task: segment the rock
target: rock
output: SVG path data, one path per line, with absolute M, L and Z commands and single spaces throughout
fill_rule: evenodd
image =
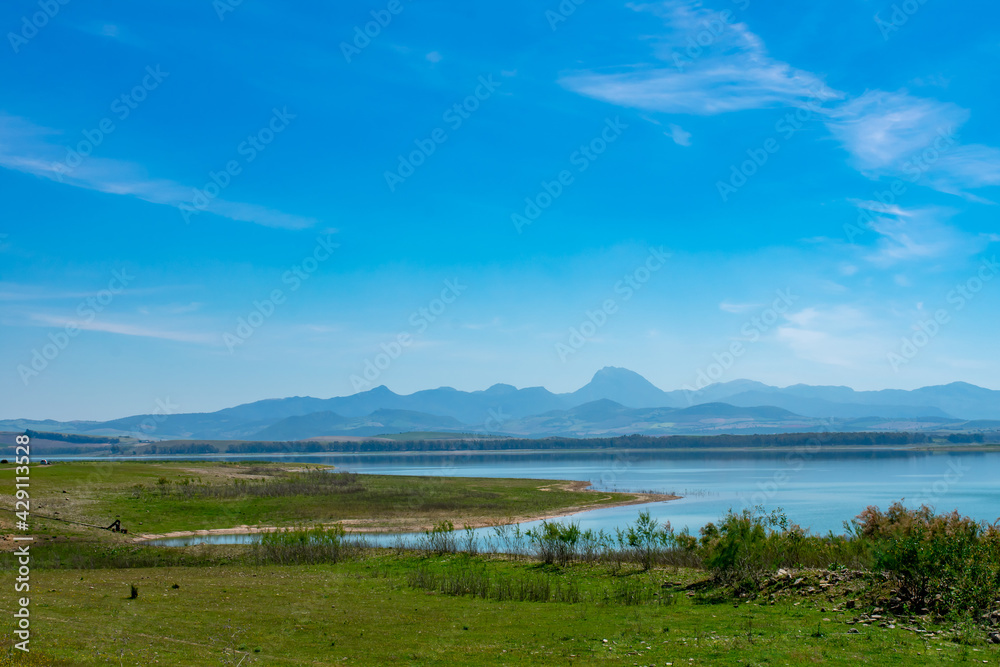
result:
M 854 609 L 856 605 L 856 601 L 854 600 L 848 600 L 846 603 L 845 607 L 848 609 Z
M 848 634 L 860 634 L 860 630 L 859 630 L 856 628 L 850 628 L 852 629 L 848 630 Z
M 1000 644 L 1000 633 L 996 632 L 991 632 L 988 638 L 989 642 L 993 644 Z

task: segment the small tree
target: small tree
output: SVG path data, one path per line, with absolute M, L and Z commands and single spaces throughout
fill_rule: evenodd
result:
M 775 537 L 776 531 L 785 532 L 788 528 L 787 518 L 780 509 L 767 514 L 760 505 L 752 509 L 744 509 L 738 514 L 729 510 L 718 527 L 710 523 L 702 529 L 702 547 L 705 565 L 712 571 L 716 579 L 740 592 L 757 593 L 767 573 L 776 569 L 780 548 Z
M 552 564 L 557 562 L 561 565 L 566 565 L 576 557 L 576 548 L 582 534 L 578 523 L 567 523 L 543 521 L 540 529 L 527 530 L 526 535 L 535 547 L 539 558 L 547 564 Z

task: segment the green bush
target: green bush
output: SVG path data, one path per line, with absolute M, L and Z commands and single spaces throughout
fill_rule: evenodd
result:
M 456 553 L 458 550 L 458 541 L 455 533 L 454 524 L 450 521 L 446 520 L 435 525 L 432 530 L 424 532 L 423 545 L 422 545 L 425 550 L 431 551 L 441 555 L 448 553 Z
M 581 538 L 582 534 L 578 523 L 567 523 L 543 521 L 540 528 L 526 531 L 526 535 L 535 548 L 538 558 L 547 564 L 558 563 L 565 566 L 577 556 L 577 546 Z
M 910 510 L 897 501 L 885 513 L 874 507 L 869 507 L 850 523 L 855 538 L 872 544 L 873 570 L 886 573 L 898 586 L 900 597 L 917 605 L 951 613 L 960 610 L 979 613 L 990 610 L 993 602 L 1000 594 L 1000 531 L 996 526 L 974 521 L 957 513 L 937 514 L 927 505 Z
M 717 526 L 709 522 L 701 531 L 701 549 L 705 565 L 719 582 L 732 587 L 740 593 L 757 594 L 766 576 L 777 569 L 782 550 L 802 538 L 801 529 L 796 528 L 790 533 L 787 519 L 780 509 L 767 514 L 761 506 L 751 509 L 745 509 L 737 514 L 730 509 Z
M 342 560 L 358 549 L 358 543 L 348 543 L 345 539 L 346 531 L 340 523 L 329 527 L 321 526 L 310 528 L 295 528 L 262 533 L 251 545 L 249 552 L 250 559 L 258 564 L 277 564 L 281 565 L 323 563 L 333 563 Z

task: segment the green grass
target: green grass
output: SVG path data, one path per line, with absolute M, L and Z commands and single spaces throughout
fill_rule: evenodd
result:
M 80 533 L 79 529 L 37 516 L 47 515 L 107 526 L 118 516 L 129 532 L 150 534 L 255 525 L 291 526 L 317 522 L 360 521 L 366 526 L 390 529 L 422 529 L 448 518 L 458 527 L 504 520 L 511 517 L 536 517 L 580 507 L 597 507 L 632 500 L 635 494 L 598 493 L 566 490 L 564 482 L 545 480 L 358 475 L 357 482 L 341 489 L 305 484 L 303 492 L 267 497 L 248 492 L 229 497 L 214 497 L 220 490 L 246 488 L 267 480 L 274 482 L 296 479 L 296 470 L 325 468 L 295 464 L 183 462 L 155 463 L 146 462 L 70 463 L 33 467 L 31 473 L 32 510 L 35 514 L 35 528 L 41 532 Z M 13 507 L 13 499 L 9 494 L 0 500 L 5 507 Z M 13 516 L 4 512 L 0 519 L 8 528 Z
M 198 665 L 237 664 L 275 664 L 549 665 L 554 664 L 673 665 L 861 665 L 998 664 L 1000 650 L 983 645 L 969 646 L 939 639 L 929 640 L 907 630 L 845 625 L 853 613 L 822 611 L 833 603 L 817 596 L 788 598 L 773 605 L 708 603 L 677 589 L 661 589 L 663 583 L 683 584 L 704 575 L 693 571 L 611 572 L 600 567 L 577 565 L 565 569 L 495 560 L 472 559 L 471 563 L 500 576 L 542 576 L 575 581 L 581 590 L 615 589 L 629 580 L 672 596 L 671 604 L 624 605 L 611 602 L 499 602 L 468 596 L 454 596 L 410 585 L 412 574 L 421 568 L 446 572 L 470 559 L 464 556 L 432 557 L 386 554 L 363 561 L 326 566 L 165 568 L 123 571 L 37 571 L 33 573 L 33 664 L 49 664 L 45 658 L 83 665 L 121 664 Z M 138 599 L 128 600 L 132 584 L 138 586 Z M 241 651 L 225 663 L 227 650 Z
M 412 664 L 417 665 L 853 665 L 1000 664 L 1000 648 L 985 644 L 985 630 L 932 611 L 894 619 L 880 608 L 893 598 L 896 584 L 880 574 L 859 574 L 842 567 L 773 575 L 783 561 L 810 562 L 811 548 L 840 549 L 787 532 L 755 534 L 747 517 L 729 516 L 701 547 L 720 571 L 719 553 L 741 563 L 759 561 L 761 582 L 748 599 L 710 579 L 711 571 L 663 567 L 613 554 L 601 561 L 548 566 L 524 557 L 437 555 L 351 547 L 328 564 L 263 565 L 259 563 L 315 563 L 324 555 L 288 534 L 284 551 L 281 536 L 273 536 L 280 559 L 255 546 L 203 546 L 175 549 L 123 545 L 120 535 L 41 520 L 38 513 L 107 524 L 117 513 L 132 531 L 161 532 L 252 523 L 288 525 L 354 519 L 413 525 L 447 518 L 460 523 L 550 512 L 583 503 L 610 503 L 630 495 L 566 491 L 565 483 L 548 481 L 307 474 L 299 463 L 64 463 L 31 469 L 33 528 L 31 587 L 32 653 L 27 657 L 11 649 L 13 594 L 0 599 L 0 665 Z M 897 530 L 920 515 L 890 509 L 886 515 L 868 512 L 865 531 Z M 951 526 L 948 541 L 914 542 L 915 547 L 953 543 L 958 518 L 930 517 L 928 526 Z M 0 566 L 10 576 L 15 562 L 8 556 Z M 12 515 L 0 516 L 9 528 Z

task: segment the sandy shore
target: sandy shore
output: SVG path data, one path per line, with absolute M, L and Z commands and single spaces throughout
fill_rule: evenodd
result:
M 677 495 L 645 493 L 626 493 L 632 499 L 609 503 L 600 502 L 612 497 L 606 494 L 593 502 L 587 502 L 550 512 L 529 516 L 510 517 L 503 519 L 504 523 L 521 523 L 539 520 L 549 520 L 572 515 L 591 510 L 674 500 L 681 497 Z M 436 522 L 450 520 L 448 516 L 434 519 L 422 518 L 411 518 L 392 520 L 366 519 L 347 519 L 323 525 L 331 526 L 341 523 L 349 533 L 392 533 L 419 532 L 430 530 Z M 131 537 L 136 543 L 150 540 L 202 536 L 268 533 L 289 527 L 240 525 L 235 527 L 189 531 L 177 531 L 159 534 L 140 534 Z M 568 481 L 541 487 L 541 491 L 555 489 L 598 494 L 605 493 L 592 489 L 590 482 Z M 450 518 L 458 529 L 465 526 L 476 528 L 488 527 L 497 524 L 497 519 L 480 518 L 465 520 Z

